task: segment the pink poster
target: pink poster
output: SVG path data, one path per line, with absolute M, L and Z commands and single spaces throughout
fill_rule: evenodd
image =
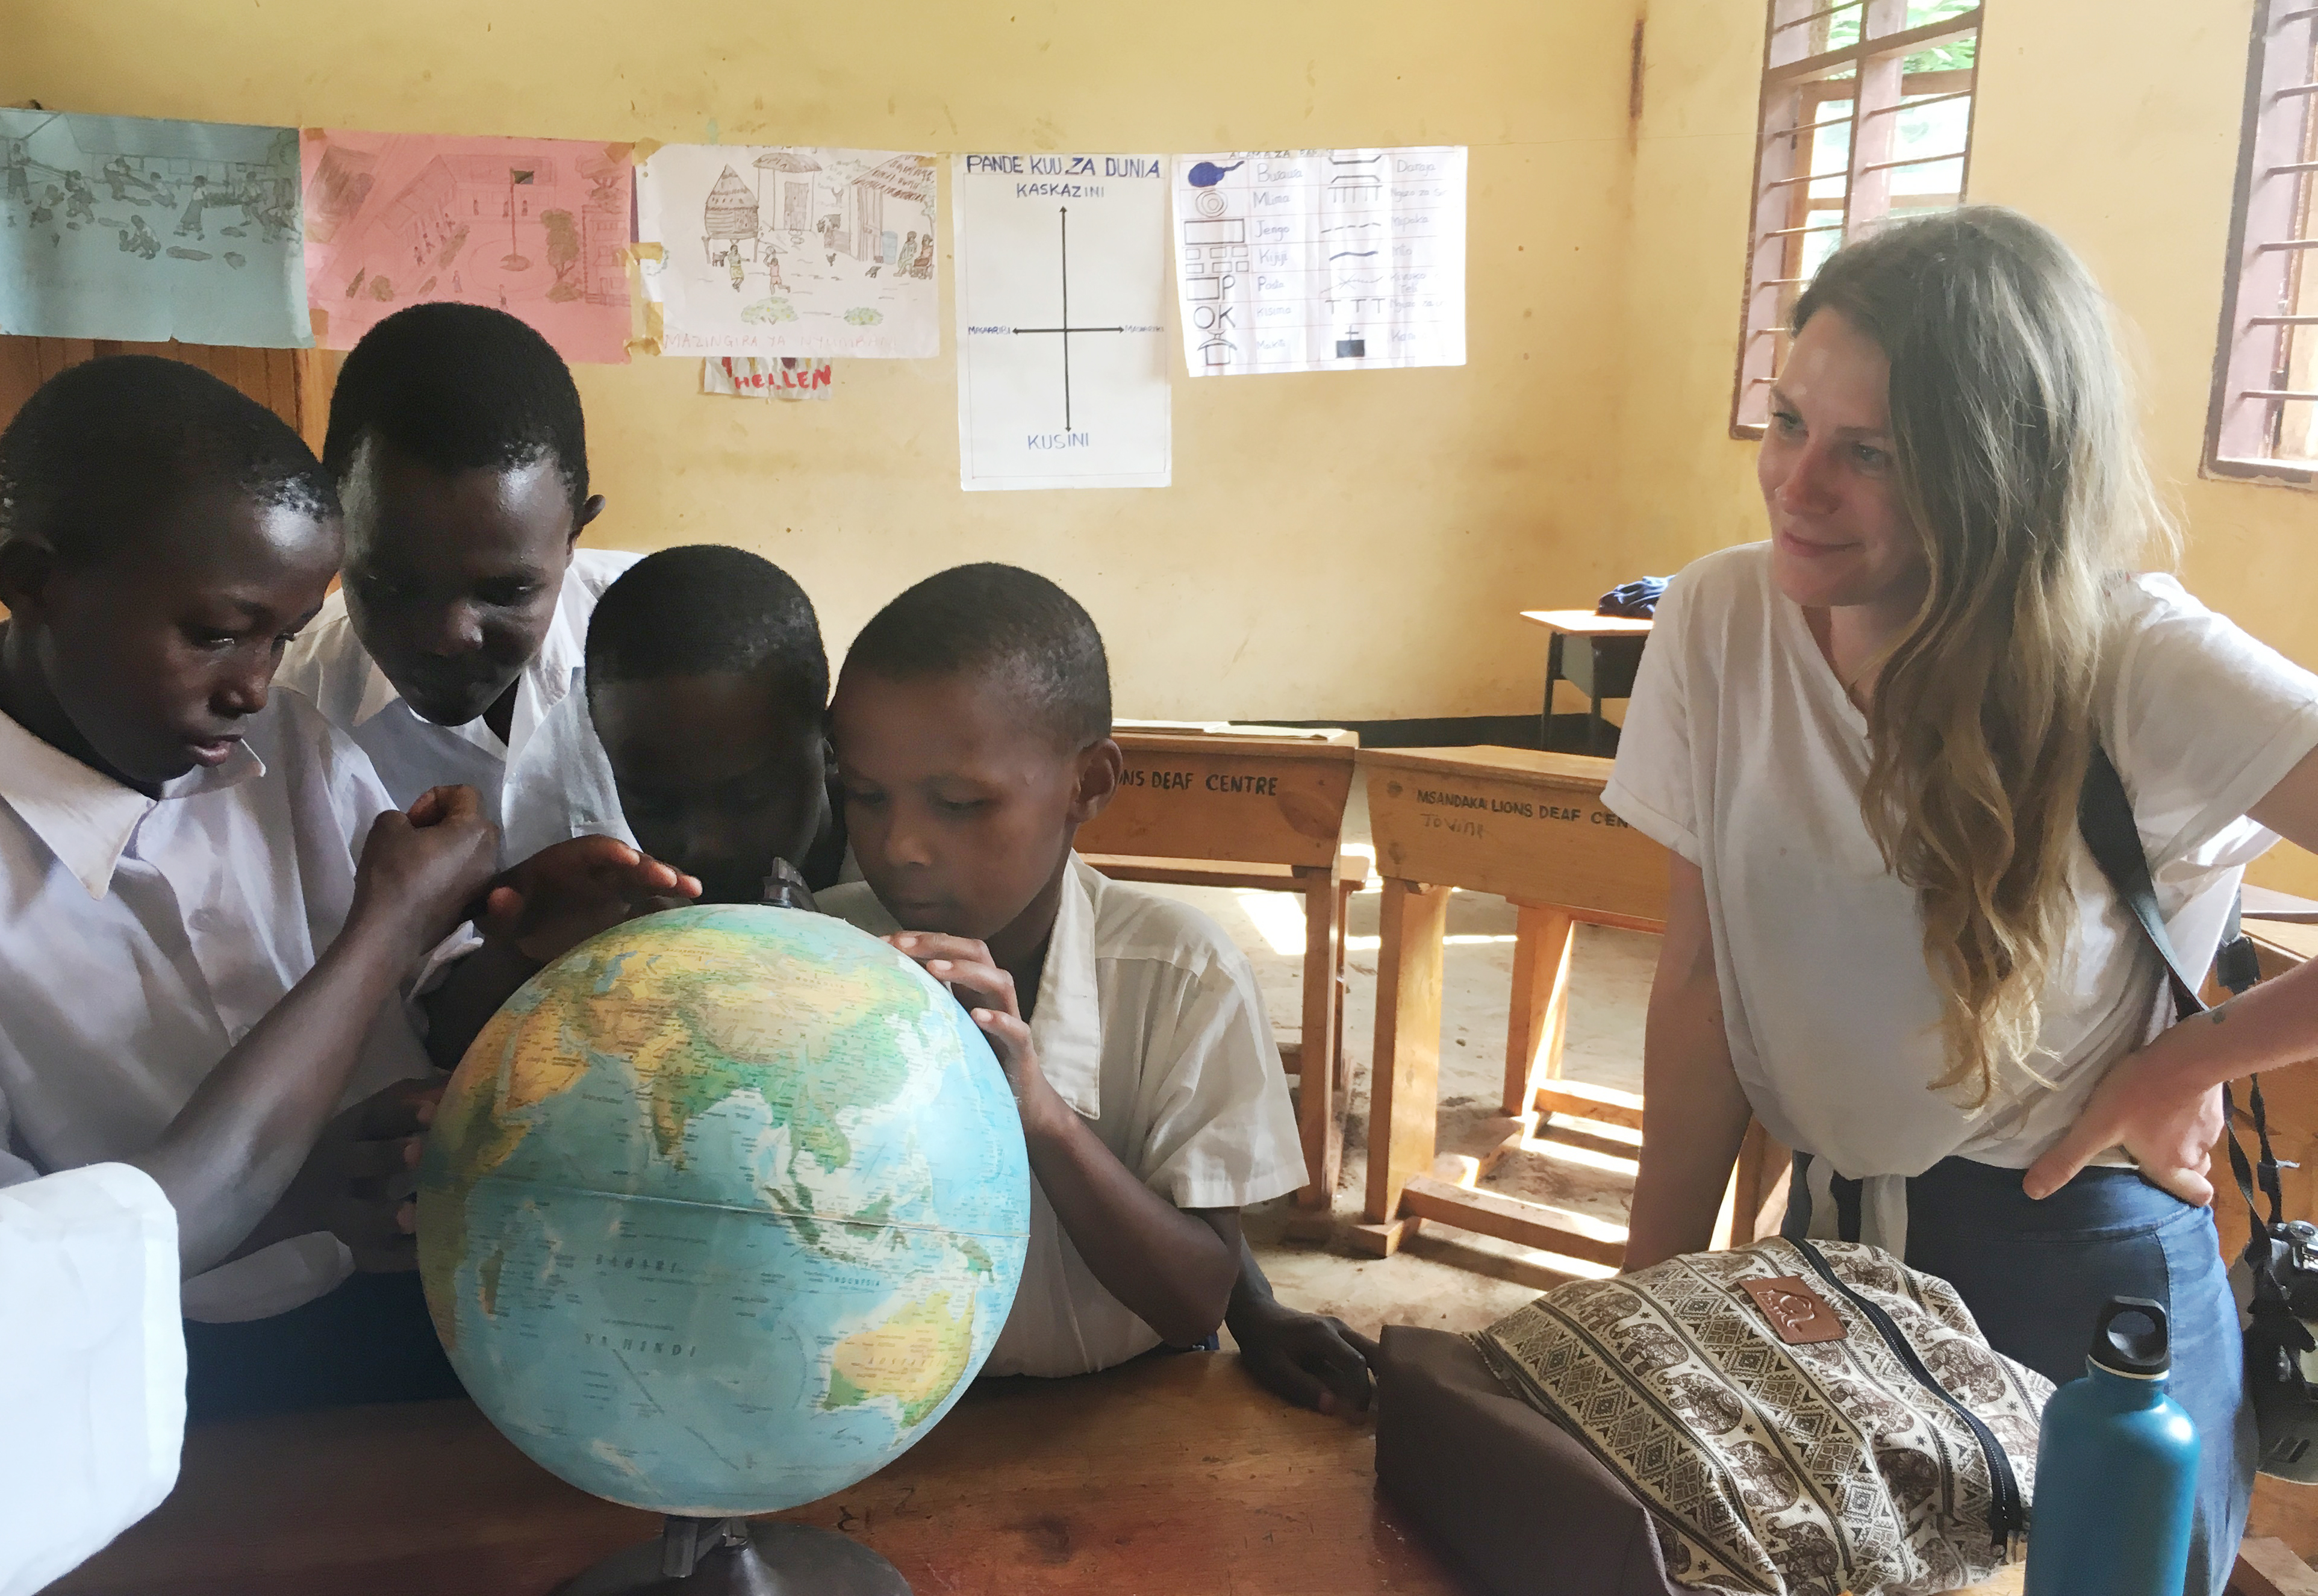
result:
M 623 255 L 630 241 L 633 176 L 629 146 L 571 140 L 445 137 L 308 129 L 301 135 L 306 284 L 319 345 L 349 350 L 371 326 L 405 306 L 430 300 L 460 301 L 503 308 L 539 330 L 569 362 L 625 363 L 631 327 L 629 280 Z

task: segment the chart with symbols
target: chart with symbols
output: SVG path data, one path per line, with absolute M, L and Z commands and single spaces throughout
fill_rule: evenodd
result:
M 1192 376 L 1464 363 L 1466 150 L 1462 146 L 1392 148 L 1234 152 L 1175 157 L 1173 238 L 1187 363 Z

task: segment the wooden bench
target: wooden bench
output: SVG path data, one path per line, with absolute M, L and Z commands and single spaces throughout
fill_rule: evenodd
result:
M 1304 1209 L 1327 1210 L 1341 1169 L 1347 1082 L 1342 1048 L 1345 901 L 1365 879 L 1367 861 L 1342 848 L 1342 832 L 1358 753 L 1358 736 L 1351 731 L 1175 724 L 1155 728 L 1122 724 L 1115 734 L 1126 755 L 1125 780 L 1110 807 L 1078 833 L 1077 848 L 1089 864 L 1117 880 L 1286 892 L 1303 899 L 1306 932 L 1300 1040 L 1281 1047 L 1284 1065 L 1298 1076 L 1298 1113 L 1307 1179 L 1297 1199 Z

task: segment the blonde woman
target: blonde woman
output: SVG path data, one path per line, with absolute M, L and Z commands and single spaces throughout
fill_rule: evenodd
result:
M 2318 1054 L 2318 964 L 2170 1031 L 2158 964 L 2076 836 L 2076 796 L 2096 740 L 2122 772 L 2173 943 L 2196 968 L 2211 961 L 2243 866 L 2279 836 L 2318 848 L 2318 681 L 2193 600 L 2170 577 L 2129 574 L 2166 529 L 2151 491 L 2104 299 L 2078 260 L 2049 232 L 2009 211 L 1976 207 L 1891 227 L 1835 255 L 1800 300 L 1757 469 L 1772 538 L 1698 560 L 1669 587 L 1631 704 L 1607 801 L 1673 852 L 1670 920 L 1648 1014 L 1645 1134 L 1628 1261 L 1634 1268 L 1704 1246 L 1749 1110 L 1797 1153 L 1789 1232 L 1873 1241 L 1955 1284 L 1995 1346 L 2058 1381 L 2080 1375 L 2097 1309 L 2116 1292 L 2166 1302 L 2172 1318 L 2173 1392 L 2197 1421 L 2204 1452 L 2189 1592 L 2221 1593 L 2242 1529 L 2252 1471 L 2251 1432 L 2207 1169 L 2224 1080 Z

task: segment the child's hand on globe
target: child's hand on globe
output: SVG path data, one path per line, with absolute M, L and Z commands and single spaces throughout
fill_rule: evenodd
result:
M 1038 1064 L 1029 1026 L 1020 1015 L 1013 976 L 995 964 L 985 945 L 978 940 L 930 932 L 904 932 L 885 938 L 956 994 L 993 1048 L 1028 1128 L 1056 1110 L 1068 1111 Z
M 610 837 L 575 838 L 549 847 L 498 875 L 489 889 L 477 928 L 486 939 L 510 946 L 526 959 L 542 965 L 597 933 L 637 915 L 681 905 L 699 896 L 700 882 Z

